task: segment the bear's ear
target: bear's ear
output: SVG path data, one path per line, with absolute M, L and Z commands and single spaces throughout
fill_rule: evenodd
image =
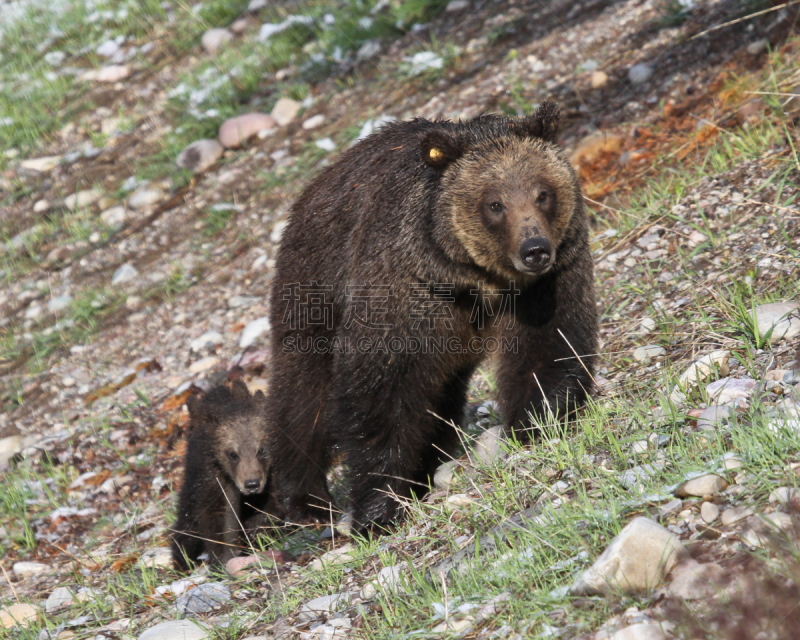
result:
M 190 415 L 190 419 L 193 424 L 207 423 L 211 421 L 211 417 L 209 414 L 209 408 L 203 395 L 196 393 L 188 396 L 186 403 Z
M 529 137 L 538 138 L 542 139 L 548 142 L 555 142 L 558 134 L 560 119 L 560 110 L 556 103 L 546 101 L 541 103 L 536 112 L 522 120 L 521 125 Z
M 462 155 L 462 151 L 453 138 L 445 132 L 440 130 L 435 130 L 428 133 L 423 139 L 421 145 L 421 155 L 424 162 L 430 166 L 437 169 L 443 169 Z

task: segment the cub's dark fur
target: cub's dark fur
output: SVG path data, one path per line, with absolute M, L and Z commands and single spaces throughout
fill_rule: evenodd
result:
M 465 123 L 416 120 L 389 125 L 347 151 L 310 184 L 295 203 L 282 238 L 271 298 L 271 379 L 269 389 L 270 443 L 273 459 L 282 461 L 274 478 L 276 494 L 291 521 L 330 520 L 325 510 L 332 501 L 324 478 L 333 458 L 341 455 L 349 470 L 356 531 L 387 523 L 401 513 L 392 494 L 403 497 L 426 489 L 430 474 L 458 445 L 457 433 L 447 422 L 461 423 L 470 376 L 489 353 L 496 352 L 496 374 L 501 408 L 509 427 L 524 438 L 536 426 L 565 415 L 584 402 L 590 389 L 597 347 L 597 323 L 587 219 L 577 179 L 562 151 L 554 144 L 558 120 L 557 107 L 547 102 L 532 117 L 513 119 L 485 115 Z
M 260 514 L 274 511 L 270 491 L 270 466 L 268 462 L 267 433 L 265 418 L 265 395 L 259 391 L 252 396 L 243 382 L 236 380 L 229 388 L 219 385 L 201 396 L 190 396 L 187 402 L 191 420 L 186 453 L 184 478 L 179 496 L 176 527 L 172 537 L 173 562 L 180 569 L 185 570 L 203 554 L 207 553 L 211 562 L 222 563 L 237 555 L 244 546 L 241 524 L 247 527 L 260 520 Z

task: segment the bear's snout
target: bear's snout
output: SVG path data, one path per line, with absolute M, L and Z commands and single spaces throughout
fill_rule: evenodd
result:
M 261 479 L 249 479 L 244 482 L 244 489 L 243 493 L 248 493 L 250 494 L 259 493 L 261 489 Z
M 526 239 L 520 246 L 519 254 L 525 269 L 531 272 L 538 272 L 543 270 L 550 266 L 552 253 L 550 243 L 548 239 L 542 236 L 537 236 Z

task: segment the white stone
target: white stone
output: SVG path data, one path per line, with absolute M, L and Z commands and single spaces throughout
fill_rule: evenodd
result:
M 138 640 L 205 640 L 211 637 L 208 626 L 195 620 L 185 620 L 163 622 L 148 629 L 139 636 Z
M 719 425 L 729 420 L 737 413 L 733 407 L 727 406 L 712 405 L 703 410 L 698 418 L 697 423 L 698 429 L 708 431 L 713 430 Z
M 667 637 L 660 625 L 651 623 L 638 623 L 624 628 L 614 633 L 610 636 L 610 640 L 666 640 Z
M 396 117 L 389 115 L 383 115 L 373 120 L 369 120 L 365 121 L 359 134 L 356 140 L 356 142 L 374 133 L 387 124 L 396 121 Z
M 109 40 L 99 45 L 95 52 L 100 56 L 106 58 L 111 58 L 120 51 L 120 45 L 114 40 Z
M 128 200 L 128 206 L 135 210 L 145 209 L 155 204 L 164 198 L 164 193 L 159 189 L 142 188 L 132 193 Z
M 765 51 L 769 43 L 767 39 L 760 39 L 748 44 L 747 49 L 748 54 L 755 56 L 760 54 Z
M 672 579 L 668 589 L 674 596 L 688 600 L 694 600 L 712 597 L 718 591 L 725 574 L 723 569 L 715 563 L 701 564 L 693 559 L 687 559 L 676 566 L 672 573 Z
M 37 562 L 27 561 L 13 563 L 13 571 L 16 577 L 21 580 L 24 580 L 47 571 L 50 569 L 49 565 Z
M 69 294 L 65 294 L 54 298 L 51 298 L 48 300 L 47 307 L 48 312 L 53 313 L 57 313 L 66 309 L 71 303 L 73 298 Z
M 99 191 L 95 189 L 89 189 L 87 190 L 82 190 L 68 196 L 64 200 L 64 204 L 66 208 L 72 210 L 84 208 L 91 205 L 101 198 L 103 194 Z
M 41 213 L 47 211 L 50 207 L 50 202 L 44 199 L 41 199 L 36 202 L 33 207 L 33 213 Z
M 270 114 L 272 118 L 278 126 L 286 126 L 294 120 L 302 105 L 297 101 L 287 98 L 282 98 L 278 100 Z
M 455 471 L 459 464 L 455 461 L 448 461 L 438 467 L 434 475 L 433 481 L 435 489 L 443 490 L 447 490 L 453 482 Z
M 354 550 L 351 544 L 348 543 L 338 548 L 331 550 L 316 558 L 310 564 L 311 569 L 320 570 L 326 565 L 334 565 L 343 564 L 352 561 L 354 558 L 352 554 Z
M 686 556 L 687 552 L 677 537 L 650 519 L 643 517 L 637 517 L 624 528 L 592 566 L 581 575 L 569 590 L 574 595 L 583 595 L 606 594 L 621 590 L 629 594 L 645 592 L 657 587 L 676 564 Z
M 679 486 L 675 491 L 675 495 L 681 497 L 701 497 L 710 495 L 714 495 L 726 489 L 729 483 L 721 477 L 715 474 L 706 474 L 687 481 Z
M 219 358 L 212 356 L 208 356 L 191 364 L 189 368 L 190 373 L 195 374 L 202 373 L 214 367 L 219 362 Z
M 502 460 L 509 454 L 504 446 L 506 441 L 505 432 L 503 426 L 495 426 L 484 431 L 477 439 L 472 454 L 477 460 L 483 464 L 490 464 L 496 461 Z
M 138 270 L 130 263 L 125 263 L 118 268 L 113 274 L 111 284 L 114 285 L 122 284 L 134 280 L 139 274 Z
M 720 513 L 720 509 L 717 505 L 712 502 L 707 502 L 702 503 L 700 515 L 702 519 L 708 524 L 710 524 L 715 521 L 718 517 Z
M 442 57 L 432 51 L 421 51 L 406 59 L 409 64 L 408 73 L 411 76 L 420 74 L 430 70 L 443 69 L 444 61 Z
M 382 49 L 382 45 L 380 39 L 375 38 L 366 41 L 361 45 L 356 53 L 356 60 L 359 62 L 372 59 L 379 55 Z
M 215 53 L 225 44 L 229 42 L 233 39 L 233 35 L 227 28 L 212 28 L 205 32 L 201 39 L 201 43 L 204 49 L 210 53 Z
M 224 337 L 219 332 L 211 330 L 206 332 L 198 338 L 192 341 L 190 345 L 190 350 L 197 352 L 216 347 L 224 342 Z
M 20 166 L 25 170 L 37 172 L 49 172 L 59 164 L 63 156 L 45 156 L 21 161 Z
M 794 302 L 763 304 L 756 308 L 755 313 L 759 334 L 762 338 L 771 330 L 769 342 L 774 343 L 784 339 L 791 339 L 800 334 L 800 312 L 798 303 Z
M 680 377 L 677 384 L 670 397 L 672 401 L 678 403 L 684 401 L 684 396 L 682 390 L 686 389 L 708 379 L 714 371 L 718 371 L 719 375 L 726 376 L 729 372 L 728 362 L 731 356 L 730 350 L 716 350 L 700 358 L 689 366 Z
M 397 565 L 383 568 L 378 574 L 376 578 L 365 585 L 360 593 L 360 597 L 365 600 L 373 598 L 378 592 L 382 592 L 386 594 L 393 594 L 399 592 L 404 592 L 402 582 L 402 575 L 407 569 L 407 562 L 402 562 Z
M 268 317 L 264 316 L 251 321 L 244 329 L 241 334 L 239 344 L 240 348 L 245 349 L 255 343 L 255 342 L 259 337 L 270 329 L 270 323 Z
M 307 621 L 312 620 L 321 615 L 333 613 L 349 605 L 351 596 L 348 592 L 343 592 L 321 597 L 312 600 L 302 605 L 299 610 L 298 617 L 301 621 Z
M 590 82 L 592 89 L 600 89 L 605 87 L 608 83 L 608 75 L 604 71 L 600 70 L 596 70 L 591 73 Z
M 800 493 L 797 488 L 787 487 L 779 487 L 770 493 L 769 498 L 769 503 L 785 506 L 794 506 L 800 504 Z
M 447 497 L 446 502 L 448 504 L 455 507 L 466 507 L 474 503 L 476 501 L 466 494 L 462 493 L 460 494 L 454 494 Z
M 330 153 L 336 149 L 336 145 L 334 141 L 330 137 L 326 137 L 315 141 L 315 145 L 319 148 Z
M 157 547 L 146 551 L 139 557 L 139 563 L 146 567 L 152 568 L 165 567 L 167 568 L 172 566 L 172 556 L 170 548 L 166 547 Z
M 638 362 L 648 363 L 653 359 L 665 356 L 666 354 L 666 349 L 659 345 L 647 345 L 636 348 L 633 352 L 633 359 Z
M 109 65 L 98 70 L 94 79 L 99 82 L 110 83 L 116 83 L 129 77 L 131 73 L 130 68 L 126 65 Z
M 224 152 L 223 146 L 216 139 L 201 139 L 192 143 L 182 150 L 176 159 L 177 166 L 187 169 L 195 173 L 200 173 L 205 171 L 216 163 L 222 156 Z
M 734 378 L 726 377 L 713 382 L 707 386 L 706 390 L 709 400 L 719 405 L 725 405 L 737 399 L 748 399 L 755 392 L 756 381 L 749 378 Z
M 446 12 L 457 12 L 467 8 L 470 3 L 466 0 L 450 0 L 446 7 Z
M 100 214 L 100 218 L 110 227 L 116 227 L 122 225 L 125 221 L 127 216 L 125 206 L 118 205 L 110 208 L 104 211 Z
M 283 233 L 288 224 L 288 220 L 283 220 L 276 223 L 273 228 L 270 234 L 270 241 L 276 244 L 280 242 Z
M 322 125 L 325 121 L 325 116 L 322 114 L 318 114 L 309 118 L 303 122 L 302 127 L 305 130 L 309 130 L 317 128 Z

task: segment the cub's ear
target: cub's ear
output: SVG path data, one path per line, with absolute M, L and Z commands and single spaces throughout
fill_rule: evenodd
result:
M 211 416 L 209 413 L 209 408 L 203 395 L 195 393 L 196 394 L 189 395 L 186 402 L 192 424 L 197 424 L 211 422 Z
M 459 158 L 462 154 L 462 150 L 451 136 L 445 132 L 440 130 L 435 130 L 428 133 L 423 139 L 421 145 L 421 156 L 423 161 L 433 168 L 441 170 Z
M 535 113 L 523 119 L 520 124 L 529 137 L 538 138 L 542 139 L 548 142 L 555 142 L 558 134 L 560 119 L 560 110 L 557 104 L 553 102 L 545 101 L 538 108 Z

